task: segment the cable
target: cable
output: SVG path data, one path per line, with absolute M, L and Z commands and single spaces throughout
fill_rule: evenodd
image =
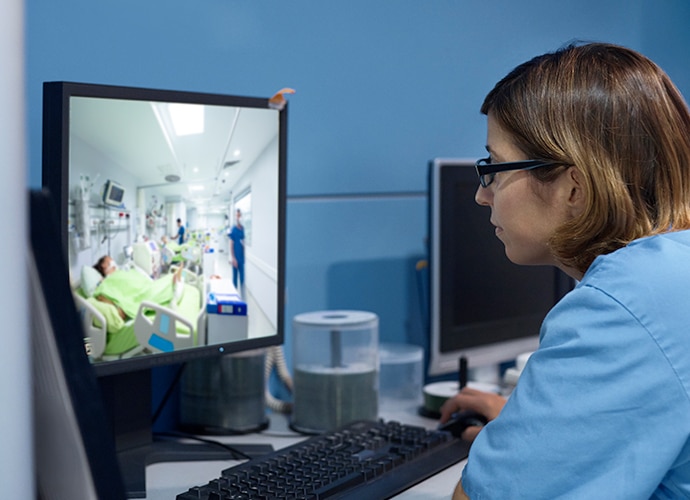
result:
M 272 349 L 274 353 L 274 360 L 277 371 L 280 379 L 286 386 L 291 393 L 293 390 L 293 380 L 289 372 L 282 347 L 283 346 L 274 346 Z
M 157 432 L 153 435 L 161 437 L 168 437 L 188 439 L 220 447 L 230 452 L 233 458 L 236 459 L 251 460 L 252 457 L 236 448 L 218 441 L 204 438 L 194 435 L 185 433 L 170 431 L 163 432 Z
M 286 365 L 282 346 L 274 346 L 268 348 L 266 354 L 264 373 L 266 382 L 265 397 L 266 406 L 272 410 L 281 413 L 292 413 L 292 403 L 280 400 L 273 396 L 268 387 L 271 374 L 275 366 L 278 376 L 288 389 L 292 393 L 293 382 Z

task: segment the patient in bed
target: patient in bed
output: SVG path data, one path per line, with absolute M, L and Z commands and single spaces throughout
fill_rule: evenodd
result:
M 153 280 L 136 269 L 128 270 L 118 270 L 116 263 L 108 254 L 99 259 L 93 267 L 104 277 L 95 289 L 94 296 L 97 300 L 114 305 L 117 309 L 120 316 L 124 321 L 135 317 L 141 302 L 145 300 L 162 305 L 170 304 L 173 308 L 182 291 L 182 266 L 173 274 L 162 275 L 158 280 Z
M 104 278 L 117 270 L 117 265 L 112 257 L 108 255 L 104 255 L 99 259 L 93 267 L 101 274 Z

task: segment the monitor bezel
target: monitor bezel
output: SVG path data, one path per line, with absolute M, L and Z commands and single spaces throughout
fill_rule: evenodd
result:
M 266 98 L 198 92 L 62 81 L 43 83 L 43 137 L 42 160 L 42 184 L 52 195 L 58 208 L 60 221 L 65 221 L 60 228 L 61 245 L 66 256 L 68 249 L 68 232 L 66 223 L 68 219 L 70 98 L 75 97 L 87 97 L 145 101 L 170 102 L 255 108 L 260 109 L 275 109 Z M 106 376 L 184 362 L 192 360 L 284 344 L 285 258 L 287 132 L 288 106 L 286 102 L 283 107 L 277 110 L 279 119 L 278 154 L 278 208 L 277 295 L 276 335 L 229 342 L 166 353 L 159 353 L 126 359 L 94 363 L 94 370 L 98 376 Z

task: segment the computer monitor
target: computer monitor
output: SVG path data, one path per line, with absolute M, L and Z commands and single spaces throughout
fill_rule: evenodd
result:
M 104 187 L 103 199 L 103 203 L 106 205 L 117 207 L 121 206 L 124 200 L 124 191 L 123 187 L 118 184 L 114 181 L 108 180 Z
M 474 194 L 479 186 L 473 160 L 438 158 L 430 161 L 428 192 L 430 275 L 430 350 L 428 375 L 437 376 L 458 372 L 461 358 L 467 359 L 468 368 L 493 367 L 514 360 L 519 354 L 536 350 L 541 322 L 549 310 L 572 286 L 572 280 L 556 268 L 545 266 L 520 266 L 510 262 L 489 221 L 491 209 L 477 205 Z
M 61 226 L 59 240 L 54 243 L 67 254 L 71 289 L 85 328 L 86 344 L 108 408 L 129 494 L 143 497 L 145 484 L 142 462 L 151 461 L 151 368 L 280 344 L 284 337 L 285 217 L 286 200 L 287 105 L 275 106 L 265 98 L 67 82 L 46 82 L 43 88 L 43 186 L 55 197 Z M 244 230 L 244 284 L 236 283 L 234 300 L 242 302 L 247 316 L 226 314 L 214 318 L 215 331 L 208 328 L 208 300 L 220 300 L 217 296 L 210 297 L 209 283 L 230 282 L 232 273 L 223 274 L 230 266 L 229 232 L 241 207 Z M 121 274 L 135 281 L 121 280 L 122 289 L 104 290 L 106 279 L 94 273 L 93 265 L 105 254 L 113 258 Z M 177 240 L 177 218 L 185 229 L 183 243 Z M 153 294 L 159 284 L 166 297 Z M 182 281 L 172 276 L 182 267 Z
M 114 444 L 102 427 L 105 411 L 95 375 L 83 347 L 84 343 L 79 317 L 69 292 L 65 255 L 54 244 L 59 238 L 58 223 L 51 200 L 45 192 L 31 191 L 29 195 L 30 251 L 28 272 L 31 310 L 31 324 L 35 466 L 38 497 L 44 500 L 72 498 L 92 498 L 121 500 L 125 494 L 116 456 Z

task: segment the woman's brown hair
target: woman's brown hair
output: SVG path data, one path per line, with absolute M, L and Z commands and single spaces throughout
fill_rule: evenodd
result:
M 554 161 L 565 167 L 537 169 L 530 172 L 542 182 L 549 182 L 570 165 L 582 171 L 587 201 L 584 213 L 566 223 L 555 232 L 550 242 L 554 256 L 565 265 L 584 272 L 598 255 L 612 252 L 637 238 L 670 231 L 690 228 L 690 114 L 681 94 L 664 72 L 646 57 L 632 50 L 611 44 L 592 43 L 583 45 L 571 45 L 555 52 L 539 56 L 519 66 L 499 82 L 487 96 L 481 108 L 482 113 L 491 115 L 513 137 L 516 146 L 530 158 Z

